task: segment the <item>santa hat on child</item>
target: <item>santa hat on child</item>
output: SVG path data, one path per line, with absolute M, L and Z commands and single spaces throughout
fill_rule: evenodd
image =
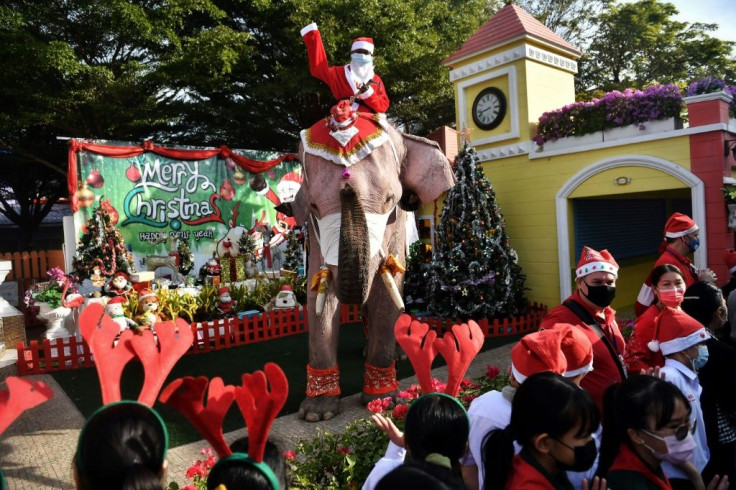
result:
M 664 230 L 666 238 L 676 238 L 685 236 L 691 234 L 699 229 L 695 222 L 689 216 L 676 212 L 670 216 L 665 225 L 665 229 Z
M 593 347 L 591 342 L 587 335 L 577 328 L 569 324 L 555 324 L 550 328 L 560 330 L 563 334 L 561 341 L 561 349 L 566 361 L 566 369 L 562 376 L 572 378 L 589 372 L 593 370 Z
M 576 278 L 584 277 L 595 272 L 608 272 L 617 277 L 619 266 L 610 253 L 605 249 L 599 252 L 589 247 L 584 246 L 576 270 Z
M 148 289 L 142 289 L 139 298 L 139 302 L 149 297 L 156 297 L 156 295 L 152 290 Z
M 351 52 L 361 49 L 366 50 L 372 55 L 374 51 L 374 43 L 372 38 L 366 37 L 361 37 L 354 39 L 353 43 L 351 47 Z
M 218 288 L 218 296 L 220 296 L 224 294 L 230 294 L 229 288 L 225 286 Z
M 550 371 L 561 375 L 566 371 L 567 363 L 561 349 L 561 341 L 564 334 L 562 331 L 550 329 L 536 332 L 524 336 L 511 350 L 511 371 L 517 382 L 522 383 L 527 377 L 540 372 Z
M 649 349 L 654 352 L 660 351 L 665 356 L 682 351 L 708 340 L 710 337 L 703 325 L 680 309 L 674 308 L 666 307 L 655 320 L 655 332 L 654 339 L 648 343 Z
M 729 270 L 730 273 L 736 273 L 736 249 L 729 249 L 724 252 L 723 258 Z

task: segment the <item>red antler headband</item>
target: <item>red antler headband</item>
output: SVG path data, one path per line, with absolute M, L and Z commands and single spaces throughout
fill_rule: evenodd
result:
M 192 346 L 193 334 L 189 325 L 181 319 L 177 319 L 176 323 L 169 321 L 156 324 L 156 338 L 150 330 L 146 330 L 141 334 L 137 334 L 130 330 L 126 330 L 121 333 L 116 345 L 115 340 L 120 330 L 118 325 L 108 316 L 104 314 L 104 308 L 98 304 L 91 304 L 80 314 L 79 325 L 83 337 L 97 362 L 95 364 L 100 382 L 103 405 L 121 400 L 120 381 L 125 365 L 135 357 L 140 358 L 144 371 L 144 382 L 137 401 L 152 408 L 166 378 L 175 364 L 187 351 Z
M 8 389 L 0 391 L 0 434 L 4 432 L 10 424 L 18 418 L 23 412 L 43 403 L 54 397 L 54 394 L 50 387 L 44 383 L 39 381 L 34 381 L 13 377 L 7 377 L 6 382 Z
M 480 350 L 484 341 L 483 333 L 477 323 L 471 320 L 466 324 L 455 324 L 442 338 L 438 338 L 435 330 L 430 330 L 428 324 L 413 320 L 406 314 L 402 314 L 397 320 L 395 327 L 395 334 L 397 341 L 406 353 L 414 369 L 423 393 L 430 393 L 435 391 L 432 386 L 431 371 L 432 362 L 438 353 L 444 357 L 447 363 L 448 371 L 448 379 L 445 393 L 452 396 L 456 396 L 462 379 L 474 358 Z
M 203 401 L 208 382 L 205 377 L 195 378 L 188 377 L 177 379 L 164 388 L 159 400 L 181 412 L 213 447 L 221 459 L 230 458 L 240 459 L 258 468 L 269 481 L 275 490 L 279 488 L 278 482 L 271 468 L 262 462 L 264 451 L 271 425 L 285 403 L 288 393 L 288 381 L 282 369 L 274 363 L 267 363 L 262 371 L 242 374 L 242 386 L 223 385 L 221 378 L 213 378 L 209 385 L 206 408 Z M 225 440 L 222 429 L 222 422 L 234 398 L 245 420 L 249 439 L 248 456 L 233 454 Z

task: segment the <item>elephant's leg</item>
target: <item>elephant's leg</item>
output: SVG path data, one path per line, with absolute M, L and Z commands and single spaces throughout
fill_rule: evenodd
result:
M 361 398 L 362 403 L 366 404 L 372 400 L 378 398 L 390 397 L 394 398 L 397 393 L 398 387 L 396 377 L 395 361 L 396 357 L 394 327 L 396 321 L 401 313 L 393 303 L 385 286 L 380 278 L 376 278 L 373 282 L 367 303 L 364 306 L 364 311 L 367 317 L 367 326 L 368 342 L 366 360 L 366 370 L 363 391 Z
M 322 315 L 317 317 L 315 307 L 316 293 L 310 291 L 308 295 L 309 335 L 309 360 L 307 386 L 307 396 L 302 402 L 298 413 L 300 418 L 313 422 L 330 419 L 340 412 L 340 402 L 339 373 L 337 359 L 337 350 L 339 335 L 340 313 L 340 305 L 334 293 L 334 285 L 330 284 Z

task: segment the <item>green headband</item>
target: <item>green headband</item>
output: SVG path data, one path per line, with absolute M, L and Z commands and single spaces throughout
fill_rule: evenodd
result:
M 238 461 L 252 466 L 263 474 L 267 479 L 273 490 L 280 490 L 280 485 L 276 476 L 272 469 L 266 464 L 262 462 L 257 462 L 244 453 L 235 452 L 231 455 L 220 459 L 213 467 L 210 471 L 210 473 L 219 465 L 223 462 L 230 461 Z
M 99 414 L 116 405 L 135 405 L 144 407 L 153 414 L 160 424 L 161 426 L 164 437 L 164 445 L 163 458 L 165 460 L 169 445 L 169 435 L 165 423 L 159 414 L 153 408 L 139 402 L 130 400 L 123 400 L 116 402 L 110 403 L 101 407 L 94 411 L 86 421 L 81 430 L 74 459 L 79 470 L 83 472 L 82 461 L 80 454 L 82 444 L 86 431 L 92 420 L 94 420 Z

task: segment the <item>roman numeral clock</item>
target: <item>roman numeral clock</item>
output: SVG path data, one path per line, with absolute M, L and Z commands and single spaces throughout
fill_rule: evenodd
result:
M 472 108 L 472 114 L 473 120 L 479 129 L 486 130 L 491 130 L 499 126 L 503 120 L 505 116 L 507 108 L 507 102 L 505 96 L 502 91 L 495 87 L 489 87 L 484 89 L 478 94 L 474 100 Z

